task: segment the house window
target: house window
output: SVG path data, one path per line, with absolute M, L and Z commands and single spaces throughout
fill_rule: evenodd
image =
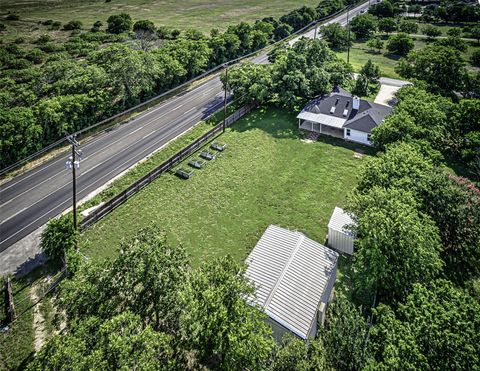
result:
M 346 129 L 346 135 L 349 136 L 350 136 L 350 129 Z
M 371 139 L 371 134 L 367 134 L 367 139 L 370 143 Z

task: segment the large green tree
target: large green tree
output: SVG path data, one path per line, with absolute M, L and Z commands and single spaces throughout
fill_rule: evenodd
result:
M 350 25 L 351 31 L 355 33 L 356 38 L 361 39 L 367 39 L 371 37 L 376 31 L 378 26 L 378 22 L 375 16 L 368 14 L 363 14 L 356 17 L 351 20 Z
M 342 51 L 347 49 L 352 43 L 349 37 L 347 29 L 343 27 L 338 23 L 334 23 L 324 26 L 320 30 L 320 32 L 331 48 Z
M 274 348 L 274 341 L 271 335 L 271 328 L 265 323 L 265 315 L 257 308 L 248 304 L 246 300 L 254 294 L 254 287 L 245 275 L 245 266 L 240 265 L 228 256 L 204 264 L 189 275 L 185 289 L 182 293 L 181 305 L 183 309 L 180 319 L 182 331 L 182 338 L 186 348 L 192 351 L 200 363 L 209 366 L 215 365 L 222 369 L 260 369 L 264 367 Z

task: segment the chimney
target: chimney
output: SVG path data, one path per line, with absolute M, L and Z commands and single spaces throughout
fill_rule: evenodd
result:
M 354 110 L 358 110 L 360 106 L 360 98 L 358 96 L 354 96 L 353 98 L 353 102 L 352 109 Z

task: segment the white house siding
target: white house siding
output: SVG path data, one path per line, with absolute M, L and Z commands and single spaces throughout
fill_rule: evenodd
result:
M 344 139 L 360 143 L 371 146 L 372 144 L 367 138 L 369 133 L 367 133 L 360 131 L 356 131 L 358 130 L 344 128 Z M 347 130 L 350 130 L 350 135 L 347 135 Z
M 354 250 L 353 245 L 354 245 L 354 241 L 353 237 L 341 231 L 336 230 L 332 228 L 328 228 L 328 246 L 333 248 L 339 251 L 352 255 Z

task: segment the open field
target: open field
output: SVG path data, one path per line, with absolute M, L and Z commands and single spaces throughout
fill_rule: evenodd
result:
M 5 14 L 9 11 L 20 15 L 20 19 L 35 24 L 39 21 L 50 19 L 64 23 L 74 19 L 82 21 L 85 28 L 90 28 L 95 21 L 100 20 L 105 24 L 109 15 L 125 12 L 131 14 L 134 20 L 147 19 L 152 21 L 158 26 L 163 25 L 183 29 L 194 28 L 208 33 L 212 28 L 226 29 L 230 25 L 245 21 L 249 22 L 269 16 L 278 17 L 304 5 L 315 7 L 321 0 L 262 0 L 186 0 L 182 1 L 162 0 L 115 0 L 108 2 L 97 0 L 74 1 L 64 0 L 48 0 L 42 1 L 18 0 L 3 0 L 0 5 L 0 14 Z
M 284 227 L 303 231 L 312 238 L 324 242 L 328 220 L 335 205 L 342 205 L 349 190 L 355 185 L 358 167 L 365 160 L 353 158 L 353 150 L 359 146 L 338 140 L 326 138 L 318 142 L 305 143 L 297 129 L 296 116 L 277 109 L 270 108 L 257 111 L 238 122 L 217 140 L 228 144 L 228 150 L 203 169 L 196 171 L 194 178 L 184 181 L 172 175 L 162 176 L 149 186 L 115 211 L 83 234 L 80 245 L 86 254 L 96 259 L 108 258 L 114 254 L 122 239 L 129 239 L 142 227 L 154 222 L 166 231 L 170 242 L 184 244 L 194 266 L 204 260 L 229 254 L 240 260 L 244 259 L 269 224 L 276 224 Z
M 365 63 L 370 59 L 380 67 L 381 73 L 382 76 L 391 78 L 402 79 L 395 71 L 394 69 L 400 57 L 396 55 L 389 54 L 385 47 L 388 38 L 384 36 L 383 40 L 385 45 L 381 53 L 373 52 L 363 43 L 354 43 L 350 51 L 350 63 L 353 67 L 355 72 L 359 72 Z M 467 69 L 474 69 L 469 64 L 472 53 L 476 48 L 471 45 L 470 44 L 465 53 L 462 53 L 464 58 L 467 63 Z M 420 49 L 425 47 L 428 43 L 426 39 L 417 39 L 414 39 L 415 46 L 414 49 Z M 347 51 L 343 52 L 339 52 L 336 54 L 346 61 L 347 59 Z

